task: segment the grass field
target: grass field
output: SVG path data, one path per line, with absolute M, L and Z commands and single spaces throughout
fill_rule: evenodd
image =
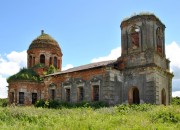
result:
M 130 106 L 126 105 L 122 105 L 111 107 L 106 107 L 98 109 L 94 109 L 89 107 L 79 108 L 73 108 L 69 109 L 65 108 L 57 109 L 39 108 L 31 107 L 0 107 L 0 130 L 34 130 L 38 129 L 43 130 L 123 130 L 134 129 L 138 130 L 141 129 L 148 130 L 146 129 L 153 130 L 163 130 L 168 129 L 173 130 L 180 129 L 180 105 L 160 106 L 144 104 L 142 105 L 132 105 Z

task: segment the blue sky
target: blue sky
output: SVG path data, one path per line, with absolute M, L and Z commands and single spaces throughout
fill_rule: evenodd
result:
M 20 58 L 14 59 L 12 55 L 20 55 L 25 53 L 21 53 L 27 50 L 32 40 L 39 36 L 42 29 L 58 41 L 63 53 L 63 65 L 64 67 L 68 65 L 77 66 L 89 63 L 94 59 L 98 59 L 100 57 L 105 57 L 113 53 L 113 49 L 116 54 L 118 50 L 117 48 L 121 46 L 121 40 L 120 23 L 124 18 L 129 17 L 135 13 L 137 14 L 141 12 L 150 12 L 156 14 L 166 26 L 165 34 L 166 45 L 171 49 L 180 47 L 180 18 L 177 13 L 180 12 L 180 3 L 176 0 L 167 1 L 161 0 L 156 1 L 148 0 L 110 0 L 63 0 L 28 0 L 30 1 L 20 0 L 13 1 L 7 0 L 0 0 L 0 37 L 0 63 L 5 62 L 11 63 L 13 59 L 13 63 L 18 61 L 18 67 L 11 70 L 14 74 L 20 67 L 25 66 L 25 63 L 21 63 Z M 180 91 L 178 84 L 180 83 L 180 76 L 176 76 L 173 82 L 174 86 L 174 91 Z M 178 75 L 180 68 L 180 62 L 177 63 L 178 57 L 175 58 L 174 69 Z M 0 72 L 0 78 L 7 78 L 11 73 Z M 171 50 L 168 52 L 170 59 L 173 54 Z M 0 93 L 1 98 L 2 93 Z M 21 59 L 25 58 L 25 56 Z M 120 57 L 120 50 L 119 55 Z

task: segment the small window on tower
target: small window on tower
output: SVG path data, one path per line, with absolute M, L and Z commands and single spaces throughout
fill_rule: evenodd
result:
M 40 62 L 41 64 L 45 64 L 45 55 L 41 54 L 40 57 Z
M 52 57 L 50 57 L 49 61 L 49 65 L 52 65 Z
M 54 57 L 54 67 L 57 68 L 57 57 Z

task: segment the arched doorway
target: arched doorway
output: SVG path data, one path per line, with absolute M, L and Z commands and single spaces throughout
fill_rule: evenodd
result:
M 161 92 L 161 103 L 164 105 L 166 105 L 166 93 L 164 87 Z
M 134 88 L 133 93 L 133 104 L 139 104 L 140 103 L 139 94 L 139 90 L 136 88 Z
M 140 104 L 139 92 L 138 88 L 134 87 L 135 88 L 131 88 L 128 93 L 128 100 L 129 104 Z

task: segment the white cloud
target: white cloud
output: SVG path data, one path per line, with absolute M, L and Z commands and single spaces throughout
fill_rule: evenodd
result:
M 2 77 L 2 75 L 0 75 L 0 98 L 7 98 L 7 87 L 5 86 L 8 86 L 8 83 L 6 82 L 6 78 Z
M 19 65 L 24 67 L 25 65 L 26 67 L 27 61 L 27 52 L 26 51 L 18 52 L 13 51 L 12 53 L 11 51 L 11 53 L 7 55 L 8 60 L 16 63 Z
M 166 46 L 166 54 L 167 58 L 169 58 L 171 62 L 171 68 L 173 72 L 176 67 L 176 69 L 179 68 L 180 70 L 180 62 L 179 58 L 180 54 L 180 47 L 177 43 L 173 41 L 171 44 L 167 45 Z
M 25 67 L 27 62 L 27 55 L 26 51 L 18 52 L 12 51 L 14 52 L 9 53 L 11 54 L 6 55 L 6 59 L 2 59 L 4 58 L 0 57 L 0 74 L 3 75 L 8 75 L 6 76 L 12 75 L 18 72 L 20 68 Z
M 73 66 L 72 64 L 68 64 L 64 67 L 62 67 L 62 70 L 66 70 L 74 67 Z
M 180 91 L 174 91 L 176 92 L 172 92 L 172 97 L 180 97 Z
M 16 73 L 20 70 L 20 68 L 26 67 L 27 59 L 27 55 L 26 51 L 18 52 L 16 52 L 14 51 L 9 54 L 8 53 L 4 59 L 0 54 L 0 98 L 6 98 L 7 96 L 7 88 L 8 84 L 6 80 L 6 78 Z
M 101 57 L 95 58 L 91 60 L 92 63 L 97 62 L 110 60 L 114 60 L 118 58 L 119 56 L 120 58 L 121 52 L 121 47 L 118 47 L 112 50 L 111 51 L 109 55 Z

